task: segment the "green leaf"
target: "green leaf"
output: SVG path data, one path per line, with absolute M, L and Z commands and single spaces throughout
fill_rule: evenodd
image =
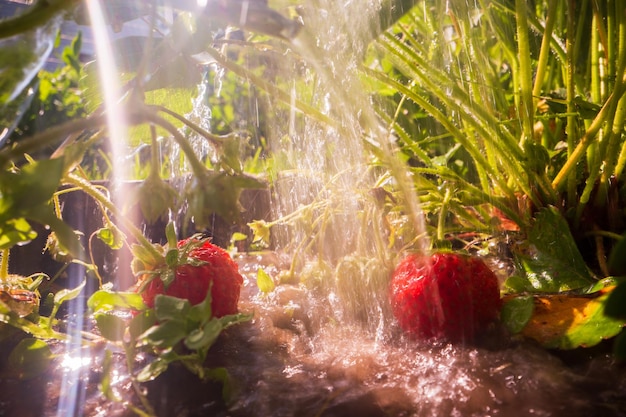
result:
M 275 288 L 275 284 L 270 275 L 263 269 L 259 268 L 257 271 L 257 285 L 260 291 L 266 294 L 272 292 Z
M 244 234 L 239 232 L 236 232 L 232 234 L 230 241 L 231 243 L 234 242 L 243 241 L 247 239 L 247 235 Z
M 102 336 L 108 340 L 114 342 L 122 341 L 124 336 L 126 325 L 125 321 L 120 317 L 113 314 L 107 313 L 99 313 L 94 316 L 99 330 Z
M 60 247 L 55 250 L 68 253 L 75 259 L 84 259 L 84 251 L 75 230 L 55 215 L 51 206 L 42 206 L 32 209 L 27 217 L 43 225 L 48 225 L 54 234 Z
M 46 342 L 42 340 L 33 338 L 25 338 L 19 342 L 9 355 L 8 360 L 8 366 L 11 373 L 16 375 L 21 378 L 31 378 L 42 374 L 47 370 L 52 358 L 52 353 L 50 348 Z
M 135 341 L 144 333 L 150 328 L 156 324 L 156 318 L 153 310 L 146 310 L 140 312 L 134 317 L 131 320 L 128 325 L 131 342 Z
M 112 227 L 100 228 L 97 232 L 96 236 L 103 242 L 112 249 L 117 250 L 122 249 L 124 242 L 124 234 L 117 228 L 112 225 Z
M 223 329 L 225 329 L 233 325 L 242 323 L 250 320 L 253 318 L 253 314 L 240 313 L 232 315 L 227 315 L 219 318 Z
M 156 315 L 157 321 L 177 320 L 184 321 L 191 308 L 191 305 L 188 300 L 160 294 L 155 297 L 154 308 Z
M 211 281 L 209 288 L 205 297 L 203 301 L 191 307 L 189 314 L 187 316 L 189 322 L 196 323 L 201 326 L 208 322 L 212 317 L 212 291 L 211 291 L 213 283 Z
M 205 174 L 197 178 L 187 187 L 185 195 L 188 201 L 188 217 L 193 217 L 196 225 L 199 228 L 210 225 L 211 215 L 216 214 L 220 216 L 225 220 L 229 222 L 237 222 L 240 218 L 240 209 L 239 198 L 242 189 L 247 188 L 257 189 L 266 187 L 265 183 L 251 176 L 241 174 L 233 175 L 229 175 L 223 172 L 206 172 Z
M 165 182 L 159 176 L 150 175 L 143 183 L 138 190 L 139 204 L 143 215 L 146 221 L 150 224 L 154 223 L 158 220 L 167 216 L 169 210 L 174 208 L 176 204 L 177 193 L 172 186 Z M 156 169 L 154 166 L 152 169 Z
M 151 345 L 161 349 L 172 348 L 187 336 L 186 324 L 184 320 L 170 320 L 153 326 L 141 335 L 139 339 L 142 339 Z
M 523 277 L 526 281 L 524 290 L 544 292 L 558 292 L 585 287 L 595 282 L 589 271 L 583 258 L 579 251 L 571 234 L 569 226 L 556 208 L 550 207 L 543 209 L 537 214 L 535 222 L 528 235 L 528 253 L 521 252 L 518 247 L 513 253 L 520 272 L 524 273 Z
M 529 295 L 527 296 L 522 296 L 516 297 L 504 303 L 501 312 L 501 321 L 510 332 L 514 334 L 521 332 L 531 318 L 534 308 L 533 297 Z
M 57 292 L 54 297 L 54 304 L 61 304 L 64 302 L 74 299 L 80 295 L 86 284 L 86 279 L 84 279 L 78 286 L 72 289 L 64 289 Z
M 30 224 L 23 218 L 13 218 L 15 219 L 10 219 L 3 223 L 0 223 L 0 249 L 8 249 L 17 244 L 31 241 L 37 237 L 37 233 L 32 229 Z
M 146 270 L 151 270 L 165 264 L 165 256 L 158 256 L 154 253 L 143 246 L 138 244 L 132 244 L 130 248 L 134 258 L 132 263 L 133 269 L 133 273 L 136 274 L 141 271 Z M 162 255 L 162 248 L 159 244 L 154 246 Z
M 140 294 L 133 292 L 115 292 L 107 289 L 95 291 L 90 297 L 87 302 L 87 305 L 91 311 L 96 312 L 100 311 L 103 312 L 118 309 L 127 309 L 144 310 L 146 307 Z
M 178 249 L 174 248 L 168 250 L 165 257 L 166 263 L 169 268 L 174 268 L 178 265 L 179 257 L 179 253 Z
M 170 362 L 167 358 L 159 357 L 150 363 L 140 370 L 136 377 L 138 382 L 145 382 L 152 381 L 165 371 L 168 367 Z
M 234 390 L 233 383 L 229 374 L 226 368 L 220 367 L 205 370 L 205 378 L 213 380 L 222 383 L 222 397 L 226 403 L 230 402 L 232 398 Z
M 25 214 L 30 212 L 35 206 L 46 205 L 58 187 L 63 174 L 64 162 L 62 158 L 55 158 L 34 162 L 24 166 L 18 172 L 5 172 L 0 177 L 0 192 L 3 201 L 0 205 L 0 217 L 29 217 Z
M 11 311 L 10 307 L 1 301 L 0 302 L 0 322 L 6 323 L 35 337 L 42 339 L 51 339 L 64 340 L 68 337 L 65 334 L 56 332 L 45 325 L 31 322 L 31 321 L 21 317 L 15 312 Z
M 208 349 L 216 340 L 223 329 L 222 324 L 218 319 L 212 319 L 205 324 L 201 329 L 197 329 L 191 332 L 185 339 L 184 343 L 186 347 L 193 350 Z
M 546 348 L 557 349 L 572 349 L 580 347 L 591 347 L 603 340 L 617 335 L 626 323 L 626 320 L 611 318 L 605 314 L 605 307 L 609 294 L 605 290 L 591 295 L 579 295 L 559 294 L 534 297 L 534 311 L 532 317 L 522 331 L 524 336 L 534 339 Z
M 106 398 L 112 401 L 121 401 L 121 398 L 117 395 L 116 391 L 112 389 L 112 373 L 113 367 L 112 354 L 109 349 L 105 349 L 104 356 L 102 363 L 102 373 L 99 384 L 99 389 L 103 394 Z

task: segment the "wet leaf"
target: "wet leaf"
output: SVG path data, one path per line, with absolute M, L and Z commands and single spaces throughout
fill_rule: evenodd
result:
M 213 344 L 218 337 L 223 328 L 221 322 L 217 319 L 212 319 L 205 324 L 201 329 L 197 329 L 191 332 L 186 338 L 184 342 L 187 348 L 194 350 L 206 349 L 213 345 Z
M 226 368 L 218 367 L 219 368 L 205 369 L 205 379 L 209 379 L 218 382 L 222 383 L 222 397 L 227 404 L 232 398 L 234 389 L 232 380 Z
M 240 210 L 239 197 L 242 189 L 247 188 L 265 188 L 265 184 L 254 177 L 242 174 L 235 175 L 231 175 L 221 172 L 207 172 L 206 174 L 195 179 L 187 189 L 185 194 L 189 204 L 187 216 L 194 218 L 197 227 L 210 226 L 211 215 L 216 214 L 229 222 L 237 222 L 240 218 Z
M 124 234 L 120 230 L 115 227 L 106 227 L 98 230 L 96 236 L 103 242 L 112 249 L 117 250 L 122 249 L 124 242 Z
M 572 236 L 567 222 L 555 207 L 549 207 L 541 210 L 537 215 L 535 222 L 529 233 L 527 254 L 517 247 L 514 254 L 518 269 L 523 275 L 519 276 L 515 286 L 519 289 L 534 292 L 557 292 L 585 287 L 595 282 Z
M 131 341 L 135 341 L 145 332 L 151 327 L 156 324 L 156 318 L 153 310 L 146 310 L 140 312 L 134 317 L 131 320 L 128 326 Z
M 521 333 L 525 336 L 535 340 L 546 348 L 569 349 L 594 346 L 601 341 L 617 335 L 626 323 L 626 321 L 609 317 L 605 313 L 605 305 L 610 293 L 610 288 L 591 295 L 579 295 L 559 294 L 533 297 L 534 309 L 533 315 Z
M 0 204 L 0 217 L 28 217 L 23 214 L 30 212 L 32 208 L 47 203 L 59 186 L 63 173 L 64 162 L 62 158 L 56 158 L 31 163 L 22 167 L 19 171 L 11 172 L 4 172 L 0 178 L 0 193 L 2 196 L 2 201 Z
M 17 346 L 13 349 L 9 355 L 8 362 L 10 372 L 21 378 L 31 378 L 39 375 L 43 373 L 47 370 L 51 360 L 52 354 L 51 349 L 45 341 L 33 338 L 27 338 L 20 341 Z
M 147 365 L 137 374 L 137 378 L 138 382 L 146 382 L 154 380 L 156 378 L 167 369 L 169 365 L 169 360 L 159 357 L 152 362 Z
M 510 332 L 514 334 L 521 332 L 531 318 L 534 308 L 534 302 L 533 297 L 529 295 L 519 296 L 505 298 L 501 313 L 501 321 Z
M 211 320 L 212 316 L 212 287 L 213 283 L 211 282 L 205 298 L 202 302 L 191 307 L 188 316 L 187 314 L 188 321 L 202 325 Z
M 54 304 L 60 304 L 67 301 L 74 299 L 80 295 L 86 284 L 85 278 L 78 286 L 72 289 L 64 289 L 57 292 L 54 297 Z
M 142 310 L 146 308 L 146 307 L 140 294 L 133 292 L 116 292 L 104 289 L 94 292 L 87 301 L 87 305 L 91 311 L 95 312 L 102 311 L 100 312 L 110 311 L 116 309 L 131 309 Z
M 69 257 L 76 259 L 84 259 L 84 251 L 75 230 L 62 220 L 57 217 L 54 213 L 51 206 L 42 206 L 31 211 L 28 218 L 37 222 L 43 225 L 48 225 L 54 233 L 55 241 L 54 249 L 56 254 L 69 254 Z
M 106 339 L 110 341 L 117 342 L 123 340 L 124 334 L 126 328 L 126 324 L 124 320 L 120 317 L 113 314 L 107 313 L 101 313 L 94 316 L 99 330 L 102 336 Z
M 184 321 L 191 308 L 191 306 L 188 300 L 160 294 L 155 297 L 154 308 L 156 315 L 157 321 L 178 320 Z
M 253 316 L 252 314 L 239 313 L 232 315 L 227 315 L 219 318 L 223 329 L 225 329 L 233 325 L 242 323 L 251 320 Z
M 172 348 L 187 336 L 186 324 L 184 320 L 176 319 L 178 320 L 171 320 L 163 322 L 150 328 L 144 333 L 139 337 L 146 340 L 150 344 L 160 349 Z
M 154 223 L 160 219 L 166 217 L 170 209 L 175 209 L 177 193 L 172 186 L 165 182 L 158 176 L 151 175 L 144 181 L 138 191 L 138 199 L 141 211 L 146 221 L 150 224 Z
M 270 275 L 261 268 L 257 269 L 257 285 L 260 291 L 266 294 L 272 292 L 275 288 L 275 284 Z

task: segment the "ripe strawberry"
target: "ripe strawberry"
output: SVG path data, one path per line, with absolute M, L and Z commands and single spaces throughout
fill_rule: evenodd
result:
M 436 253 L 430 256 L 412 254 L 403 259 L 394 271 L 391 284 L 391 301 L 393 312 L 402 329 L 411 334 L 424 338 L 439 338 L 451 341 L 472 341 L 477 334 L 498 318 L 501 304 L 498 279 L 485 263 L 478 258 L 450 253 Z
M 238 313 L 237 306 L 243 281 L 243 277 L 239 274 L 237 264 L 232 260 L 226 251 L 206 240 L 199 240 L 192 238 L 178 241 L 179 259 L 174 267 L 174 277 L 171 283 L 166 287 L 161 275 L 154 276 L 146 285 L 140 285 L 142 298 L 147 306 L 153 307 L 156 295 L 163 294 L 189 300 L 192 305 L 198 304 L 204 300 L 211 284 L 212 313 L 215 318 Z

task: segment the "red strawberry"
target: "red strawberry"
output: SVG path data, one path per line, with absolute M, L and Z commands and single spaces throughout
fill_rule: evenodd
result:
M 391 301 L 393 313 L 404 331 L 423 338 L 440 338 L 452 341 L 472 341 L 477 334 L 498 318 L 501 304 L 498 279 L 485 263 L 478 258 L 450 253 L 437 253 L 430 256 L 420 255 L 409 255 L 401 261 L 394 271 L 391 284 Z
M 243 279 L 239 273 L 237 265 L 225 250 L 207 241 L 200 241 L 193 239 L 186 239 L 178 242 L 179 251 L 184 253 L 184 248 L 194 244 L 188 254 L 183 255 L 183 262 L 179 262 L 174 271 L 175 275 L 173 280 L 166 289 L 160 276 L 154 277 L 143 289 L 141 294 L 146 306 L 153 307 L 156 295 L 163 294 L 189 300 L 192 305 L 198 304 L 204 300 L 211 284 L 212 312 L 214 317 L 221 317 L 225 315 L 236 314 L 238 310 L 238 302 Z

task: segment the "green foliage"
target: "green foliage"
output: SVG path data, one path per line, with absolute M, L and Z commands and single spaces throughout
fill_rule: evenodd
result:
M 509 279 L 506 285 L 514 291 L 529 291 L 552 292 L 564 291 L 581 288 L 592 284 L 594 280 L 572 236 L 568 224 L 555 207 L 549 207 L 540 211 L 534 219 L 534 223 L 528 234 L 528 238 L 520 245 L 513 248 L 518 273 Z
M 80 83 L 80 79 L 83 75 L 82 64 L 79 57 L 82 44 L 82 34 L 79 32 L 69 45 L 63 49 L 60 57 L 64 65 L 51 72 L 43 70 L 39 72 L 34 85 L 36 93 L 30 105 L 11 138 L 14 142 L 45 129 L 79 117 L 86 116 Z

